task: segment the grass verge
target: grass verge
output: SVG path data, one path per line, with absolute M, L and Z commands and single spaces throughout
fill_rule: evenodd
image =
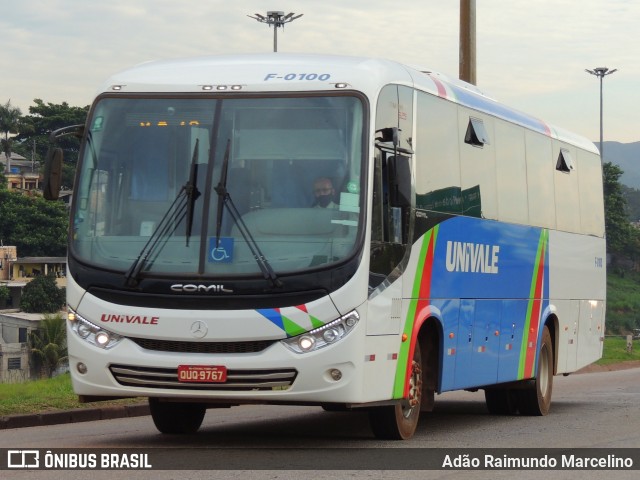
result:
M 609 337 L 605 337 L 603 356 L 596 364 L 601 365 L 609 365 L 629 361 L 635 361 L 640 360 L 640 340 L 633 340 L 633 347 L 631 352 L 627 352 L 627 345 L 626 336 L 613 336 Z
M 142 399 L 126 399 L 88 404 L 79 403 L 78 398 L 73 392 L 69 373 L 50 379 L 46 379 L 31 381 L 24 383 L 0 384 L 0 416 L 19 414 L 40 413 L 48 411 L 63 410 L 78 408 L 91 408 L 97 406 L 121 405 L 140 402 Z

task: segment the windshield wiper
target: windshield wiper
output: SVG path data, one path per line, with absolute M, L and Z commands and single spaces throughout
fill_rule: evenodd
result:
M 227 198 L 229 195 L 227 189 L 228 164 L 230 152 L 231 141 L 228 138 L 223 161 L 222 168 L 218 184 L 214 189 L 219 196 L 219 200 L 217 205 L 216 226 L 216 248 L 218 248 L 220 239 L 222 224 L 224 206 Z
M 218 200 L 216 222 L 216 248 L 219 247 L 221 232 L 223 212 L 225 206 L 226 206 L 234 222 L 247 244 L 265 279 L 269 281 L 273 287 L 282 287 L 283 285 L 281 281 L 259 247 L 234 204 L 227 189 L 227 179 L 231 140 L 230 142 L 230 138 L 227 142 L 219 183 L 214 189 L 219 198 Z
M 199 154 L 199 139 L 196 139 L 190 170 L 190 175 L 187 184 L 183 187 L 185 191 L 188 201 L 186 215 L 186 245 L 189 246 L 189 240 L 191 235 L 195 202 L 200 195 L 200 193 L 197 188 L 198 166 L 197 162 Z
M 135 287 L 139 282 L 139 275 L 143 268 L 149 261 L 152 255 L 156 250 L 161 241 L 166 241 L 175 231 L 180 223 L 185 217 L 187 218 L 186 233 L 186 245 L 188 246 L 192 228 L 194 203 L 200 195 L 196 185 L 197 179 L 197 164 L 199 145 L 199 140 L 196 140 L 191 165 L 190 175 L 186 184 L 182 186 L 177 196 L 167 210 L 164 215 L 133 263 L 125 274 L 126 284 L 131 287 Z

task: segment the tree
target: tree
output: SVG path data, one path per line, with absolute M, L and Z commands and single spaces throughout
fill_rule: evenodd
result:
M 23 289 L 19 307 L 25 312 L 38 313 L 54 313 L 59 311 L 64 306 L 66 299 L 66 293 L 64 288 L 57 287 L 56 281 L 54 275 L 39 275 L 25 285 Z
M 68 212 L 64 204 L 60 202 L 49 202 L 38 196 L 28 196 L 18 192 L 0 189 L 0 236 L 5 244 L 16 245 L 20 256 L 65 256 L 68 226 Z
M 36 156 L 40 159 L 44 159 L 49 145 L 49 134 L 54 130 L 71 125 L 84 124 L 89 110 L 89 106 L 81 107 L 74 107 L 65 102 L 61 104 L 46 103 L 40 99 L 34 99 L 35 106 L 28 107 L 30 115 L 22 117 L 20 133 L 16 138 L 24 147 L 26 151 L 31 151 L 35 145 Z M 64 159 L 62 185 L 71 188 L 73 184 L 73 179 L 79 151 L 80 143 L 79 139 L 73 136 L 66 136 L 59 139 L 59 145 L 64 151 Z
M 10 100 L 5 104 L 0 106 L 0 133 L 2 133 L 4 137 L 1 141 L 2 145 L 2 151 L 4 152 L 6 160 L 6 169 L 9 170 L 10 166 L 10 160 L 12 149 L 13 139 L 9 138 L 9 134 L 13 134 L 18 133 L 18 130 L 22 113 L 19 108 L 11 106 Z
M 626 200 L 624 198 L 622 186 L 619 181 L 620 176 L 624 173 L 620 167 L 609 162 L 603 164 L 603 182 L 605 213 L 605 226 L 607 238 L 607 249 L 609 253 L 616 254 L 623 254 L 627 249 L 632 239 L 632 232 L 628 217 Z
M 66 339 L 66 324 L 65 319 L 59 314 L 54 315 L 45 315 L 38 330 L 31 334 L 30 341 L 32 353 L 41 364 L 45 371 L 48 378 L 51 378 L 57 369 L 68 360 L 67 344 Z
M 11 296 L 10 293 L 9 288 L 4 285 L 0 285 L 0 309 L 4 308 L 7 304 L 7 303 Z
M 627 205 L 628 209 L 629 219 L 634 222 L 640 222 L 640 190 L 624 185 L 622 185 L 622 189 Z

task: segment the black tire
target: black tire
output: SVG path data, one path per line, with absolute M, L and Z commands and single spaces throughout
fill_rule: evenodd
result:
M 156 427 L 162 434 L 191 434 L 197 432 L 201 425 L 207 408 L 202 404 L 190 403 L 161 402 L 156 398 L 149 398 L 149 404 L 151 416 Z
M 374 408 L 369 411 L 369 419 L 372 430 L 375 436 L 380 439 L 395 440 L 405 440 L 412 437 L 416 429 L 419 420 L 422 392 L 422 363 L 419 343 L 416 343 L 413 356 L 411 369 L 409 399 L 409 405 L 405 402 L 390 406 L 378 407 Z
M 485 390 L 485 399 L 487 407 L 490 413 L 494 415 L 515 415 L 518 410 L 518 401 L 516 392 L 513 390 L 505 388 L 489 388 Z
M 547 415 L 550 409 L 553 386 L 553 380 L 554 358 L 553 344 L 548 327 L 545 326 L 543 331 L 540 349 L 538 353 L 537 374 L 535 379 L 527 381 L 525 387 L 518 391 L 518 407 L 521 414 L 533 416 L 542 416 Z

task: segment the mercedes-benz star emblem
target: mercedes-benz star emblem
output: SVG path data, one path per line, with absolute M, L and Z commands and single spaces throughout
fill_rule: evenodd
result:
M 195 321 L 191 326 L 191 330 L 190 328 L 191 333 L 194 338 L 202 338 L 207 334 L 208 330 L 207 326 L 204 322 L 200 321 Z

